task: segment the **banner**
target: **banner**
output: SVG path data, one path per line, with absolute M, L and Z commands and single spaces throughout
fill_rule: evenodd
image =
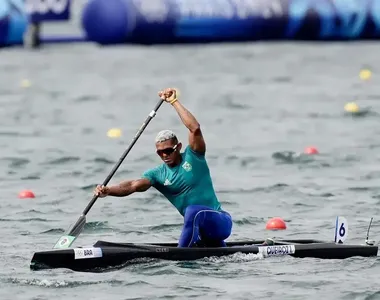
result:
M 40 22 L 53 21 L 65 21 L 70 19 L 70 8 L 71 0 L 24 0 L 24 8 L 29 17 L 30 21 L 36 23 Z M 23 0 L 21 0 L 11 0 L 15 2 Z

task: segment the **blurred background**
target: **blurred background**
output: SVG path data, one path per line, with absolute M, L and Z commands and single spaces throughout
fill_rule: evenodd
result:
M 379 67 L 380 1 L 332 0 L 210 0 L 206 1 L 188 0 L 0 0 L 0 135 L 1 151 L 0 254 L 3 262 L 0 273 L 0 299 L 71 299 L 76 298 L 111 299 L 250 299 L 264 297 L 271 299 L 375 299 L 379 296 L 377 259 L 354 258 L 343 261 L 328 261 L 284 258 L 263 260 L 253 255 L 201 261 L 188 264 L 172 262 L 149 262 L 103 274 L 85 274 L 64 270 L 33 272 L 28 267 L 34 251 L 50 250 L 55 242 L 77 219 L 91 198 L 94 187 L 104 180 L 158 100 L 157 92 L 167 87 L 180 88 L 182 103 L 195 115 L 202 127 L 207 144 L 207 157 L 217 193 L 224 208 L 233 216 L 234 226 L 230 241 L 263 238 L 271 236 L 333 240 L 336 215 L 344 215 L 349 223 L 348 243 L 363 244 L 370 218 L 375 217 L 370 237 L 378 241 L 380 234 L 378 218 L 380 193 Z M 89 212 L 86 227 L 74 245 L 90 245 L 99 240 L 123 242 L 177 242 L 184 221 L 167 200 L 152 189 L 147 192 L 126 198 L 100 198 Z M 171 105 L 163 105 L 112 179 L 111 184 L 139 177 L 143 171 L 162 163 L 155 153 L 154 138 L 159 129 L 172 129 L 186 144 L 187 132 Z M 273 217 L 282 217 L 287 225 L 286 230 L 272 232 L 265 229 L 266 222 Z

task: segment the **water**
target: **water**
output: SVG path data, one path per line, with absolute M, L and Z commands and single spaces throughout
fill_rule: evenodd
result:
M 224 208 L 234 216 L 234 227 L 230 241 L 275 236 L 332 240 L 336 214 L 345 216 L 350 223 L 348 243 L 363 243 L 370 217 L 375 217 L 370 237 L 378 241 L 380 233 L 378 222 L 380 192 L 379 183 L 380 142 L 378 76 L 378 45 L 374 43 L 326 44 L 259 43 L 249 44 L 173 47 L 119 47 L 101 48 L 91 45 L 50 46 L 36 52 L 19 49 L 2 50 L 0 82 L 1 108 L 0 124 L 2 200 L 0 204 L 1 242 L 0 299 L 130 299 L 256 299 L 265 297 L 272 299 L 380 299 L 377 274 L 380 270 L 377 258 L 353 258 L 342 261 L 285 258 L 261 259 L 254 255 L 229 257 L 188 263 L 151 261 L 100 274 L 84 274 L 61 269 L 37 272 L 28 270 L 33 251 L 49 250 L 63 233 L 78 217 L 91 198 L 94 186 L 104 180 L 158 100 L 157 93 L 162 88 L 173 86 L 181 88 L 183 104 L 193 112 L 201 124 L 207 144 L 207 157 L 218 194 Z M 180 232 L 182 219 L 168 202 L 153 190 L 124 199 L 112 198 L 99 199 L 88 215 L 88 223 L 75 245 L 88 245 L 100 240 L 127 242 L 176 242 Z M 172 107 L 163 105 L 110 183 L 136 178 L 145 170 L 161 162 L 154 152 L 154 136 L 160 129 L 172 128 L 186 144 L 187 132 Z M 271 157 L 277 151 L 301 151 L 309 145 L 317 147 L 322 155 L 306 161 L 280 162 Z M 370 106 L 374 113 L 360 118 L 347 117 L 343 113 L 344 103 L 355 100 L 360 106 Z M 281 216 L 287 221 L 288 230 L 273 234 L 264 230 L 266 221 L 272 216 Z M 362 82 L 357 74 L 365 66 L 373 70 L 372 80 Z M 109 139 L 105 133 L 112 127 L 122 128 L 123 136 L 119 139 Z M 21 200 L 16 197 L 22 189 L 33 189 L 36 199 Z M 32 85 L 22 89 L 19 82 L 28 78 Z

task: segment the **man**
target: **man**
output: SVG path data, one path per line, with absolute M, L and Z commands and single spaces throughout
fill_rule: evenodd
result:
M 182 145 L 172 131 L 164 130 L 158 133 L 155 140 L 156 152 L 165 163 L 145 172 L 140 179 L 122 182 L 118 185 L 108 187 L 98 186 L 94 193 L 100 197 L 110 196 L 123 197 L 136 192 L 143 192 L 153 186 L 170 201 L 184 218 L 184 223 L 178 246 L 183 247 L 205 246 L 210 247 L 226 247 L 224 240 L 228 238 L 231 233 L 232 225 L 232 219 L 229 213 L 223 211 L 215 193 L 207 162 L 205 158 L 206 146 L 199 123 L 195 118 L 177 99 L 177 91 L 173 89 L 168 89 L 158 93 L 160 97 L 175 108 L 183 123 L 189 129 L 189 144 L 181 154 Z

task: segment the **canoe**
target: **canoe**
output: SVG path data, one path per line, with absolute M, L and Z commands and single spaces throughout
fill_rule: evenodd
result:
M 178 248 L 176 243 L 121 243 L 102 241 L 98 241 L 90 247 L 83 247 L 63 249 L 56 249 L 34 253 L 30 266 L 31 270 L 37 270 L 63 268 L 84 272 L 100 272 L 110 268 L 119 268 L 142 259 L 156 259 L 176 261 L 190 261 L 202 259 L 210 257 L 219 257 L 231 255 L 239 253 L 246 254 L 256 254 L 263 258 L 286 256 L 298 258 L 343 259 L 354 257 L 370 257 L 377 256 L 378 246 L 369 244 L 355 245 L 331 242 L 326 242 L 310 239 L 297 239 L 293 240 L 271 240 L 273 245 L 262 245 L 267 240 L 256 240 L 233 242 L 228 242 L 226 247 Z

